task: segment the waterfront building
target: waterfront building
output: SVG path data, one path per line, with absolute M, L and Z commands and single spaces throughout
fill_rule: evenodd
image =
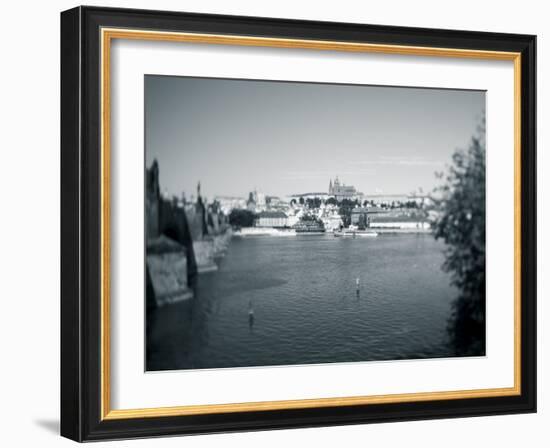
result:
M 376 220 L 376 219 L 371 222 L 369 227 L 375 229 L 384 229 L 388 230 L 395 229 L 412 231 L 421 232 L 429 232 L 431 228 L 430 223 L 424 220 L 413 220 L 409 221 L 397 220 L 392 221 L 387 219 L 381 220 Z
M 322 217 L 321 220 L 322 220 L 326 230 L 329 231 L 340 229 L 343 225 L 343 221 L 341 216 L 337 213 Z
M 293 227 L 299 220 L 299 218 L 300 214 L 292 214 L 287 217 L 287 226 L 289 227 Z
M 371 222 L 371 215 L 379 214 L 385 211 L 379 207 L 357 207 L 351 210 L 351 224 L 355 226 L 362 227 L 369 227 Z
M 288 219 L 286 214 L 282 212 L 278 211 L 263 211 L 258 214 L 256 221 L 256 227 L 286 227 L 288 224 Z

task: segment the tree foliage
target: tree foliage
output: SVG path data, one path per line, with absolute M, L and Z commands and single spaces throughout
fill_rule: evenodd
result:
M 345 198 L 338 202 L 339 206 L 339 214 L 341 215 L 344 226 L 347 227 L 351 224 L 351 213 L 353 209 L 359 205 L 359 201 L 356 199 L 353 200 Z
M 440 212 L 433 226 L 435 239 L 441 239 L 446 243 L 445 258 L 443 269 L 451 274 L 451 283 L 459 289 L 459 295 L 453 303 L 453 313 L 449 323 L 448 329 L 457 354 L 462 355 L 483 355 L 485 351 L 485 289 L 486 277 L 485 264 L 486 260 L 485 231 L 485 180 L 486 152 L 483 126 L 478 135 L 473 137 L 467 150 L 458 150 L 453 154 L 452 163 L 446 174 L 439 175 L 445 182 L 436 190 Z
M 320 198 L 319 197 L 316 197 L 312 198 L 307 198 L 306 201 L 307 207 L 311 209 L 319 208 L 321 206 L 322 202 Z
M 254 213 L 249 210 L 245 209 L 232 209 L 229 215 L 229 222 L 232 226 L 237 227 L 250 227 L 254 226 L 254 223 L 256 216 Z

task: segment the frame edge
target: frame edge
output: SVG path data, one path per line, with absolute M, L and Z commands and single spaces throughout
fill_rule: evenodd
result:
M 522 396 L 525 400 L 526 412 L 537 413 L 537 191 L 537 143 L 536 138 L 537 118 L 537 103 L 536 99 L 537 83 L 537 35 L 525 36 L 522 54 L 521 74 L 522 78 L 521 93 L 522 99 L 521 122 L 522 126 L 521 149 L 522 184 L 521 189 L 522 199 L 522 251 L 521 268 L 522 284 L 521 288 L 522 304 L 521 314 L 522 326 Z
M 60 227 L 61 281 L 61 328 L 60 337 L 61 341 L 60 390 L 60 434 L 64 437 L 77 441 L 83 441 L 82 426 L 82 396 L 81 359 L 82 349 L 80 345 L 81 331 L 80 256 L 80 159 L 81 143 L 80 139 L 81 117 L 81 52 L 80 48 L 81 36 L 81 8 L 77 7 L 61 13 L 60 48 L 61 73 L 60 82 L 61 100 L 60 105 L 61 125 L 60 130 L 61 206 Z
M 85 208 L 95 206 L 89 203 L 85 190 L 86 170 L 94 170 L 86 162 L 90 148 L 87 140 L 89 128 L 88 120 L 94 121 L 94 107 L 88 108 L 96 98 L 96 55 L 90 54 L 97 43 L 93 34 L 96 27 L 127 21 L 152 22 L 156 13 L 162 16 L 158 21 L 169 23 L 177 16 L 184 22 L 198 20 L 191 28 L 209 27 L 200 20 L 247 22 L 233 25 L 253 29 L 265 21 L 268 28 L 275 23 L 282 28 L 268 33 L 286 33 L 285 26 L 316 23 L 281 19 L 263 19 L 248 17 L 177 13 L 112 8 L 80 7 L 62 13 L 62 77 L 61 181 L 62 197 L 61 225 L 62 287 L 62 369 L 61 435 L 77 441 L 153 437 L 158 436 L 325 426 L 379 422 L 536 412 L 536 384 L 528 382 L 536 380 L 536 349 L 533 345 L 526 350 L 526 343 L 536 343 L 536 285 L 526 285 L 536 279 L 536 235 L 525 235 L 536 230 L 536 183 L 533 176 L 535 167 L 536 89 L 535 36 L 471 33 L 466 31 L 432 30 L 434 40 L 441 40 L 466 39 L 468 46 L 485 45 L 492 48 L 502 45 L 522 52 L 522 97 L 525 101 L 522 111 L 522 207 L 532 215 L 522 218 L 522 268 L 522 380 L 522 394 L 498 405 L 491 400 L 463 401 L 456 409 L 448 410 L 443 402 L 418 409 L 412 403 L 393 413 L 393 406 L 380 406 L 378 417 L 344 412 L 337 417 L 329 410 L 316 410 L 307 415 L 303 412 L 270 412 L 244 416 L 242 421 L 226 416 L 215 415 L 208 419 L 192 418 L 186 423 L 177 418 L 159 418 L 152 422 L 136 419 L 113 421 L 98 419 L 96 363 L 87 351 L 95 351 L 96 319 L 94 276 L 86 272 L 87 264 L 95 262 L 94 235 L 90 236 L 91 247 L 86 243 L 87 235 L 79 229 L 93 226 L 94 214 L 87 216 Z M 315 24 L 338 28 L 338 22 L 323 22 Z M 374 26 L 374 28 L 398 31 L 394 27 Z M 357 24 L 352 27 L 369 29 L 370 25 Z M 93 250 L 91 261 L 87 262 L 88 248 Z M 213 27 L 234 27 L 226 22 Z M 422 32 L 427 30 L 411 28 L 411 32 Z M 139 21 L 131 14 L 143 14 Z M 495 42 L 498 36 L 502 36 L 502 43 Z M 84 65 L 91 69 L 89 73 L 83 70 Z M 65 379 L 71 383 L 63 385 Z M 109 16 L 106 20 L 101 13 Z

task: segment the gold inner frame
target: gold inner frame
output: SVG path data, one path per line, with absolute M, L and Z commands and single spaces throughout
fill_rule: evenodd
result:
M 328 41 L 188 33 L 148 31 L 132 29 L 101 28 L 101 35 L 101 239 L 101 398 L 101 419 L 121 419 L 271 410 L 276 410 L 407 402 L 508 396 L 521 395 L 521 264 L 521 57 L 521 53 L 477 50 Z M 514 65 L 514 387 L 498 388 L 343 397 L 199 405 L 128 409 L 111 409 L 110 368 L 110 169 L 110 61 L 111 43 L 113 39 L 120 39 L 266 47 L 373 53 L 513 61 Z

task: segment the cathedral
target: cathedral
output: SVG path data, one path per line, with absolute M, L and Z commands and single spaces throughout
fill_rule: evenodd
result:
M 352 199 L 356 198 L 359 194 L 354 186 L 348 185 L 341 183 L 338 177 L 336 177 L 333 184 L 332 179 L 330 179 L 328 192 L 329 196 L 334 196 L 337 201 L 340 201 L 344 199 Z

